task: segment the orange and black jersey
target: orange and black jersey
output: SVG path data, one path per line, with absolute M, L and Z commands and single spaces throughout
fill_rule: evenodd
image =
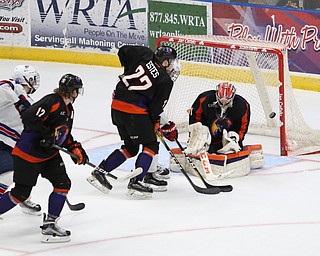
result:
M 233 102 L 233 106 L 227 109 L 226 113 L 221 117 L 221 108 L 217 102 L 215 90 L 212 90 L 201 93 L 194 102 L 192 106 L 191 112 L 189 118 L 189 124 L 200 122 L 204 125 L 208 127 L 210 131 L 212 139 L 210 148 L 208 153 L 214 153 L 218 150 L 222 148 L 222 137 L 223 129 L 226 129 L 228 131 L 236 131 L 239 135 L 239 145 L 243 148 L 242 142 L 244 139 L 246 133 L 247 133 L 250 121 L 250 105 L 244 98 L 239 95 L 235 95 Z
M 118 55 L 122 66 L 124 66 L 124 73 L 120 76 L 120 80 L 117 85 L 115 90 L 111 107 L 116 110 L 123 112 L 134 114 L 148 114 L 153 121 L 157 119 L 167 102 L 173 86 L 173 83 L 166 71 L 155 58 L 152 50 L 143 46 L 122 46 L 119 50 Z
M 42 147 L 39 143 L 45 131 L 55 137 L 55 144 L 62 146 L 65 146 L 73 141 L 73 138 L 71 134 L 74 113 L 72 103 L 66 105 L 62 97 L 57 94 L 48 94 L 40 100 L 32 105 L 21 115 L 24 128 L 20 139 L 16 144 L 13 150 L 12 154 L 20 157 L 32 163 L 42 162 L 47 160 L 58 154 L 57 149 L 47 149 Z

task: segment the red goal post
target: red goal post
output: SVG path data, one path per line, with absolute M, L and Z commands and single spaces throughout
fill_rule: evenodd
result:
M 280 154 L 284 156 L 289 155 L 299 155 L 314 152 L 320 152 L 320 131 L 312 129 L 306 124 L 294 96 L 288 66 L 287 50 L 285 45 L 273 42 L 234 38 L 226 36 L 206 35 L 185 35 L 183 36 L 164 36 L 157 39 L 156 46 L 164 44 L 172 46 L 177 50 L 181 65 L 181 74 L 176 82 L 165 110 L 167 117 L 177 123 L 179 131 L 183 131 L 188 123 L 188 116 L 187 112 L 198 95 L 204 91 L 214 89 L 219 82 L 228 81 L 235 85 L 238 93 L 247 99 L 251 106 L 251 119 L 249 133 L 280 137 Z

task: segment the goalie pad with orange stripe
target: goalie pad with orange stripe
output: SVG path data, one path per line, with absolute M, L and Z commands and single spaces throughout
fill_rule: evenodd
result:
M 255 145 L 250 145 L 244 146 L 243 150 L 237 153 L 225 154 L 208 154 L 209 159 L 211 168 L 216 177 L 220 177 L 218 179 L 239 177 L 243 176 L 248 175 L 251 169 L 261 168 L 264 164 L 264 160 L 262 148 L 263 147 L 259 144 Z M 197 176 L 197 173 L 188 162 L 185 156 L 182 151 L 178 148 L 173 148 L 172 151 L 176 156 L 179 161 L 187 172 L 193 175 Z M 204 173 L 200 158 L 199 156 L 189 155 L 192 160 L 201 174 L 206 178 L 206 174 Z M 175 171 L 179 172 L 180 170 L 174 160 L 170 158 L 169 168 Z M 223 175 L 227 173 L 229 175 Z

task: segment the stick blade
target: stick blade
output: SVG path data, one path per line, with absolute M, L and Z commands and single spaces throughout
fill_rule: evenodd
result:
M 219 187 L 218 187 L 202 188 L 197 186 L 193 186 L 196 192 L 197 191 L 198 193 L 210 195 L 216 194 L 220 194 L 218 193 L 222 192 Z
M 128 174 L 124 176 L 120 177 L 118 177 L 118 181 L 125 181 L 137 176 L 141 174 L 143 170 L 140 166 L 139 168 L 137 168 L 134 170 L 133 170 Z
M 233 191 L 233 186 L 231 185 L 221 185 L 223 186 L 219 186 L 219 187 L 222 193 L 223 192 L 229 192 Z
M 75 211 L 79 211 L 85 208 L 85 204 L 83 203 L 71 204 L 67 198 L 66 202 L 68 206 L 70 209 L 70 210 Z
M 79 211 L 85 208 L 85 204 L 83 203 L 77 203 L 79 204 L 71 205 L 70 204 L 70 209 L 73 211 Z

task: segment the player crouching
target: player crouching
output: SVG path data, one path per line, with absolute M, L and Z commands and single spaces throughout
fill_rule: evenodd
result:
M 194 158 L 199 167 L 198 169 L 203 171 L 204 176 L 209 180 L 228 177 L 236 177 L 245 175 L 249 173 L 251 168 L 257 168 L 263 166 L 264 162 L 261 145 L 243 146 L 243 142 L 249 126 L 251 113 L 249 102 L 244 98 L 236 93 L 236 89 L 234 85 L 228 82 L 222 82 L 217 85 L 215 89 L 203 92 L 196 98 L 189 112 L 189 128 L 190 136 L 186 153 L 191 154 Z M 170 168 L 174 169 L 174 164 L 171 164 Z M 182 158 L 183 161 L 183 154 L 179 154 Z

